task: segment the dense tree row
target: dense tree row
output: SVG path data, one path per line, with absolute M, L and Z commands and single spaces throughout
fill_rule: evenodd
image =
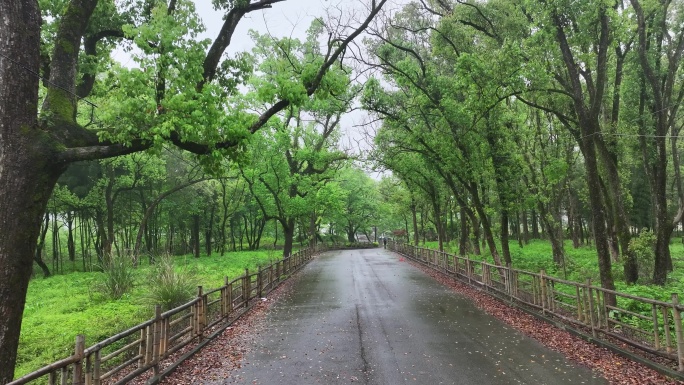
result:
M 412 194 L 411 207 L 418 196 L 429 204 L 436 234 L 440 241 L 446 239 L 447 216 L 455 214 L 459 219 L 461 253 L 484 242 L 496 264 L 511 263 L 508 247 L 511 232 L 526 239 L 531 221 L 537 222 L 553 246 L 554 261 L 564 264 L 563 240 L 571 236 L 576 247 L 590 236 L 596 247 L 602 287 L 615 288 L 611 264 L 622 263 L 626 282 L 633 283 L 640 278 L 664 285 L 672 264 L 669 248 L 674 228 L 681 223 L 684 208 L 679 141 L 682 119 L 679 109 L 684 93 L 680 70 L 684 45 L 683 3 L 645 0 L 582 1 L 417 1 L 378 22 L 367 45 L 374 57 L 367 62 L 382 74 L 368 82 L 364 92 L 364 106 L 383 120 L 376 139 L 378 162 L 393 171 Z M 653 277 L 639 276 L 637 256 L 630 250 L 630 241 L 644 229 L 655 232 Z
M 287 166 L 287 150 L 280 152 L 278 146 L 284 144 L 264 131 L 247 145 L 249 153 L 268 154 L 265 161 L 245 162 L 240 170 L 233 170 L 222 176 L 207 176 L 195 162 L 178 152 L 166 152 L 160 156 L 134 154 L 112 160 L 73 165 L 61 178 L 48 204 L 35 255 L 35 263 L 45 277 L 65 270 L 99 270 L 106 264 L 112 255 L 129 258 L 136 264 L 144 257 L 148 263 L 154 263 L 155 257 L 166 254 L 204 256 L 240 250 L 254 250 L 264 247 L 276 248 L 285 256 L 291 255 L 293 244 L 307 245 L 320 242 L 357 242 L 356 234 L 370 235 L 378 217 L 375 182 L 344 158 L 326 164 L 330 169 L 315 175 L 314 181 L 306 180 L 306 175 L 290 175 L 288 170 L 273 169 L 274 165 Z M 326 157 L 332 149 L 328 146 L 317 152 L 309 143 L 302 143 L 298 151 L 309 151 L 307 156 Z

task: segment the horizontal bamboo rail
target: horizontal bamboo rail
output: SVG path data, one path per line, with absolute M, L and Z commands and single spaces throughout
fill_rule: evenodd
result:
M 593 286 L 590 279 L 583 283 L 565 280 L 549 276 L 543 270 L 538 273 L 514 269 L 509 266 L 498 266 L 484 262 L 477 262 L 464 257 L 396 242 L 388 242 L 388 248 L 422 264 L 474 286 L 500 298 L 514 302 L 542 315 L 555 318 L 574 330 L 590 332 L 593 338 L 601 340 L 616 339 L 645 352 L 672 360 L 680 373 L 684 373 L 684 328 L 681 315 L 684 308 L 679 302 L 679 294 L 673 293 L 669 302 L 641 297 Z M 606 303 L 606 299 L 616 297 L 617 306 Z
M 152 375 L 148 383 L 156 383 L 167 373 L 160 371 L 160 361 L 170 358 L 171 354 L 193 343 L 198 344 L 202 342 L 213 328 L 220 323 L 232 322 L 231 317 L 250 308 L 250 303 L 267 295 L 288 277 L 309 262 L 320 249 L 315 247 L 301 250 L 252 273 L 246 270 L 244 275 L 232 280 L 226 277 L 224 286 L 205 292 L 199 285 L 197 296 L 186 304 L 162 313 L 160 305 L 155 307 L 155 317 L 86 348 L 84 335 L 76 336 L 75 351 L 73 355 L 48 365 L 11 382 L 7 385 L 23 385 L 39 379 L 50 385 L 62 384 L 81 385 L 124 384 L 143 374 L 151 371 Z

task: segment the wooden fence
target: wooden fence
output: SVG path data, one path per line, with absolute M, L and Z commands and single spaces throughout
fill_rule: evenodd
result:
M 684 308 L 679 302 L 678 293 L 672 293 L 670 302 L 643 298 L 594 286 L 589 279 L 583 283 L 564 280 L 546 275 L 544 271 L 536 273 L 498 266 L 434 250 L 401 243 L 389 242 L 388 248 L 431 268 L 480 288 L 502 299 L 517 303 L 525 308 L 562 322 L 565 327 L 593 337 L 598 340 L 618 340 L 642 351 L 674 361 L 680 376 L 684 370 L 684 340 L 681 314 Z M 617 306 L 610 305 L 605 299 L 616 298 Z
M 147 383 L 156 383 L 173 370 L 160 368 L 161 361 L 170 358 L 172 354 L 191 344 L 200 344 L 211 333 L 216 333 L 229 325 L 240 314 L 248 309 L 251 303 L 265 296 L 284 280 L 311 260 L 316 250 L 309 248 L 295 253 L 289 257 L 253 272 L 246 270 L 244 275 L 231 281 L 227 278 L 224 286 L 205 292 L 200 285 L 196 298 L 187 303 L 164 313 L 156 306 L 155 317 L 87 348 L 83 336 L 76 336 L 75 352 L 72 356 L 53 363 L 13 381 L 7 385 L 19 385 L 38 380 L 51 385 L 78 385 L 123 384 L 147 372 L 152 373 Z M 186 356 L 177 358 L 175 364 L 181 362 Z

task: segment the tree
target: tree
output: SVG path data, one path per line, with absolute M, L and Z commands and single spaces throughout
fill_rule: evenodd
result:
M 37 0 L 3 1 L 0 5 L 0 134 L 0 280 L 0 384 L 12 380 L 27 288 L 40 227 L 47 203 L 59 177 L 72 162 L 108 158 L 159 147 L 166 141 L 194 153 L 221 158 L 227 149 L 235 149 L 246 136 L 259 130 L 272 116 L 290 105 L 299 103 L 325 86 L 324 76 L 351 43 L 367 26 L 387 0 L 371 1 L 368 15 L 344 36 L 330 35 L 327 48 L 316 69 L 302 79 L 301 92 L 294 98 L 290 95 L 278 95 L 269 109 L 257 116 L 227 104 L 222 94 L 235 91 L 224 88 L 218 80 L 222 56 L 230 42 L 237 23 L 248 13 L 268 8 L 281 0 L 241 1 L 222 1 L 215 4 L 225 13 L 224 24 L 219 35 L 206 52 L 206 43 L 193 40 L 200 26 L 190 2 L 172 0 L 167 4 L 159 2 L 132 3 L 129 10 L 118 10 L 113 3 L 94 0 L 69 0 L 48 18 L 55 32 L 42 36 L 50 42 L 41 42 L 41 9 Z M 104 82 L 110 87 L 93 96 L 103 110 L 102 117 L 109 127 L 97 134 L 87 128 L 90 114 L 79 115 L 79 108 L 96 108 L 79 98 L 87 97 L 93 89 L 89 83 L 98 73 L 98 66 L 85 65 L 94 56 L 107 57 L 112 46 L 109 42 L 120 35 L 132 39 L 141 50 L 140 63 L 151 70 L 114 68 Z M 131 21 L 124 27 L 111 29 L 106 20 Z M 39 72 L 46 78 L 42 104 Z
M 673 270 L 669 246 L 671 235 L 674 228 L 684 217 L 684 186 L 682 182 L 677 142 L 681 126 L 678 122 L 678 111 L 684 96 L 684 89 L 681 84 L 680 75 L 684 52 L 684 28 L 682 28 L 682 13 L 683 7 L 681 3 L 668 1 L 657 3 L 630 0 L 635 13 L 638 38 L 637 51 L 641 68 L 643 72 L 641 76 L 642 84 L 639 107 L 641 115 L 650 115 L 639 119 L 642 152 L 645 169 L 653 198 L 656 240 L 653 278 L 654 284 L 665 285 L 668 270 Z M 677 210 L 672 219 L 668 210 L 667 192 L 668 134 L 671 142 L 671 151 L 675 168 L 675 181 L 677 188 Z M 651 115 L 644 113 L 647 107 Z M 645 12 L 644 5 L 649 8 Z
M 341 213 L 334 217 L 334 221 L 342 227 L 349 243 L 353 243 L 357 242 L 357 234 L 362 233 L 368 235 L 372 233 L 371 229 L 375 222 L 378 216 L 378 199 L 376 187 L 374 181 L 362 170 L 353 166 L 342 169 L 338 177 L 338 183 L 344 195 L 342 199 L 343 204 Z

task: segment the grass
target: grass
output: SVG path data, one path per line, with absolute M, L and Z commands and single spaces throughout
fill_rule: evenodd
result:
M 589 277 L 595 285 L 600 283 L 598 269 L 596 251 L 593 247 L 586 246 L 575 249 L 570 241 L 565 242 L 566 266 L 565 271 L 553 263 L 551 246 L 549 242 L 544 240 L 533 240 L 528 244 L 521 248 L 516 240 L 509 243 L 513 268 L 534 272 L 542 270 L 553 276 L 577 282 L 584 282 Z M 670 247 L 674 267 L 674 271 L 669 275 L 668 282 L 664 287 L 649 285 L 648 281 L 651 277 L 643 277 L 637 285 L 627 285 L 623 279 L 622 264 L 613 262 L 613 274 L 618 291 L 640 296 L 662 300 L 669 301 L 671 293 L 684 293 L 684 243 L 675 240 Z M 489 250 L 483 246 L 481 255 L 470 255 L 470 259 L 491 261 Z M 446 250 L 453 253 L 458 253 L 458 245 L 455 241 L 445 246 Z M 431 248 L 438 248 L 438 242 L 426 242 L 425 246 Z
M 154 311 L 145 299 L 147 297 L 146 282 L 151 270 L 150 266 L 143 266 L 134 271 L 134 287 L 117 300 L 112 300 L 95 288 L 106 278 L 103 272 L 76 272 L 44 278 L 34 278 L 29 285 L 25 310 L 22 325 L 15 378 L 20 377 L 52 362 L 66 357 L 73 353 L 74 342 L 76 334 L 85 334 L 87 347 L 152 317 Z M 197 259 L 188 256 L 174 257 L 173 261 L 178 270 L 188 269 L 207 290 L 222 286 L 226 276 L 232 279 L 244 274 L 246 268 L 254 271 L 261 265 L 266 265 L 281 258 L 278 251 L 244 251 L 227 253 L 222 258 L 218 254 Z

